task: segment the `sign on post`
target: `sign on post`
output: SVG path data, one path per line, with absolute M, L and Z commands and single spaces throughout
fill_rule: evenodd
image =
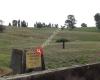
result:
M 41 70 L 45 69 L 44 62 L 43 53 L 43 49 L 41 48 L 37 48 L 35 49 L 30 49 L 26 51 L 26 67 L 27 71 L 29 69 L 36 69 Z

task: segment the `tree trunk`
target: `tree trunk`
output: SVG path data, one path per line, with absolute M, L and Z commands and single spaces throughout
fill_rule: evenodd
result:
M 63 47 L 61 48 L 65 49 L 65 41 L 63 41 Z

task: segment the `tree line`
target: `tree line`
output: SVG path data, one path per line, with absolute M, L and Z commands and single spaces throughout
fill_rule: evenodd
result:
M 37 21 L 34 25 L 34 28 L 58 28 L 58 24 L 50 24 L 52 23 L 47 24 L 43 22 L 44 23 L 38 22 Z
M 19 27 L 28 27 L 28 22 L 27 22 L 24 20 L 20 21 L 22 20 L 12 20 L 12 25 L 10 22 L 8 26 Z
M 67 26 L 67 28 L 72 29 L 76 28 L 75 23 L 76 25 L 76 20 L 74 15 L 68 15 L 67 18 L 67 20 L 65 20 L 65 26 Z M 86 23 L 82 23 L 81 26 L 82 27 L 87 27 L 87 24 Z
M 58 24 L 50 24 L 52 23 L 47 24 L 43 22 L 44 23 L 40 22 L 36 22 L 35 24 L 34 22 L 34 28 L 54 28 L 52 27 L 57 28 L 58 28 Z M 27 23 L 24 19 L 23 21 L 19 20 L 12 20 L 12 25 L 10 22 L 8 26 L 19 27 L 28 27 L 28 21 Z
M 76 25 L 77 21 L 74 15 L 68 15 L 66 21 L 65 19 L 65 23 L 64 26 L 61 26 L 62 28 L 63 29 L 67 27 L 67 28 L 72 29 L 76 28 L 75 23 Z M 27 22 L 24 20 L 12 20 L 12 23 L 8 23 L 10 24 L 7 26 L 20 27 L 28 27 L 28 22 Z M 58 28 L 58 24 L 50 24 L 52 23 L 47 24 L 43 22 L 44 23 L 40 22 L 36 22 L 35 24 L 34 22 L 34 28 L 54 28 L 52 27 L 57 28 Z M 100 28 L 100 13 L 96 13 L 94 16 L 94 19 L 96 23 L 96 26 L 99 30 Z M 3 24 L 2 26 L 3 21 L 1 19 L 0 22 L 1 23 L 0 26 L 0 32 L 4 31 L 2 30 L 6 28 L 3 28 Z M 87 27 L 87 24 L 86 23 L 82 23 L 81 26 L 82 27 Z
M 65 20 L 65 26 L 68 26 L 66 27 L 72 29 L 75 28 L 76 20 L 74 15 L 68 15 L 67 18 L 67 20 Z M 96 13 L 94 16 L 94 19 L 96 23 L 96 26 L 99 30 L 100 28 L 100 13 Z M 86 23 L 82 23 L 81 26 L 82 27 L 87 27 L 87 24 Z

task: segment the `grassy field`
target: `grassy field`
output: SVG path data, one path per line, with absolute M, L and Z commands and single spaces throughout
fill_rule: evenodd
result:
M 77 28 L 73 30 L 66 30 L 68 29 L 62 30 L 53 38 L 53 39 L 48 46 L 44 47 L 45 56 L 45 60 L 46 68 L 55 68 L 68 66 L 75 65 L 84 64 L 88 63 L 99 62 L 100 60 L 100 31 L 95 28 Z M 16 28 L 12 27 L 14 28 L 8 28 L 3 32 L 5 33 L 0 33 L 0 67 L 9 67 L 10 65 L 11 52 L 13 48 L 22 48 L 37 47 L 41 46 L 46 39 L 57 29 L 51 28 L 53 29 L 43 29 L 25 28 Z M 71 41 L 69 42 L 67 42 L 66 45 L 66 49 L 62 49 L 62 44 L 60 43 L 56 43 L 56 40 L 61 38 L 65 38 Z

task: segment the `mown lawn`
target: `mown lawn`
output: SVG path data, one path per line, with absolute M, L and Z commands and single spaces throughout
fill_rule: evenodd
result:
M 46 68 L 52 68 L 63 67 L 67 66 L 83 64 L 96 62 L 100 61 L 100 32 L 95 28 L 87 28 L 81 29 L 83 28 L 76 28 L 78 29 L 70 30 L 66 30 L 68 29 L 62 30 L 53 38 L 53 39 L 50 43 L 50 44 L 45 47 L 44 48 L 44 53 Z M 43 29 L 25 28 L 7 28 L 4 33 L 0 33 L 0 67 L 9 67 L 10 65 L 11 52 L 13 48 L 22 48 L 37 47 L 42 45 L 45 40 L 57 29 Z M 56 40 L 61 38 L 65 38 L 71 41 L 66 43 L 66 48 L 64 49 L 62 49 L 62 43 L 56 43 Z

